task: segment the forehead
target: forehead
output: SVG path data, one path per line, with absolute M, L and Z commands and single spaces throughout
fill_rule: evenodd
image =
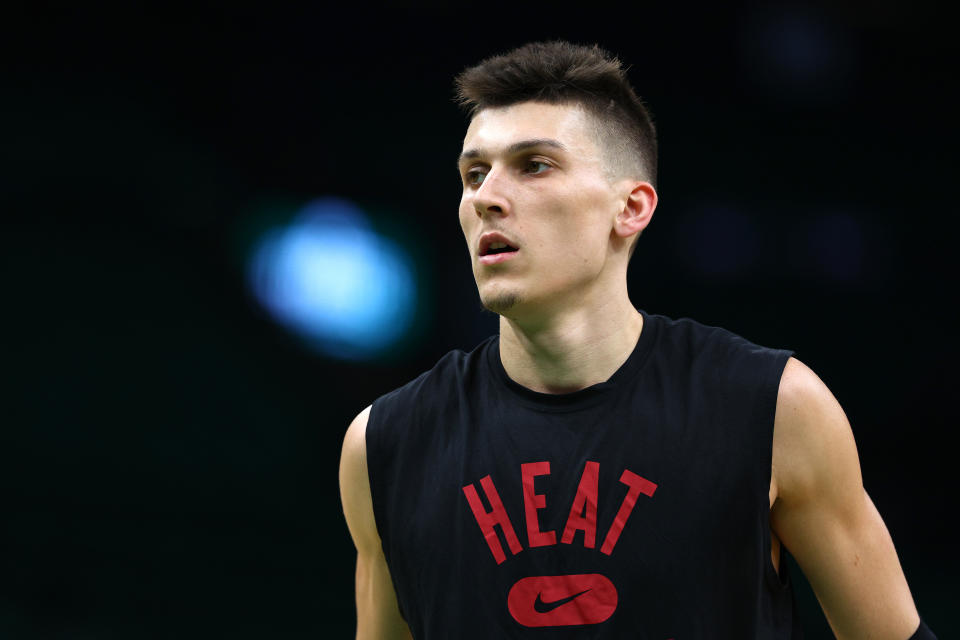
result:
M 543 139 L 555 140 L 574 153 L 596 154 L 596 147 L 590 132 L 590 123 L 586 114 L 578 105 L 553 104 L 538 102 L 524 102 L 505 107 L 485 108 L 471 120 L 464 139 L 463 150 L 481 150 L 487 153 L 494 153 L 520 140 Z

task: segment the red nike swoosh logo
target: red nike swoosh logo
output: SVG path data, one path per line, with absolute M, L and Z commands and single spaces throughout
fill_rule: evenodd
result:
M 539 627 L 598 624 L 608 619 L 616 610 L 618 599 L 617 590 L 611 581 L 601 574 L 576 574 L 556 576 L 534 576 L 521 579 L 512 586 L 508 594 L 508 608 L 513 618 L 522 625 L 529 627 Z

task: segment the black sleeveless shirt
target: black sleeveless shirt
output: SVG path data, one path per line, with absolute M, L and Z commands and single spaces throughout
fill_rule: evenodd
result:
M 769 512 L 772 436 L 779 381 L 790 352 L 759 347 L 725 330 L 641 312 L 645 322 L 635 350 L 608 381 L 566 395 L 536 393 L 509 379 L 502 366 L 496 335 L 469 352 L 449 352 L 427 373 L 374 401 L 365 434 L 374 514 L 401 611 L 416 639 L 491 638 L 781 639 L 801 637 L 783 552 L 779 576 L 771 563 Z

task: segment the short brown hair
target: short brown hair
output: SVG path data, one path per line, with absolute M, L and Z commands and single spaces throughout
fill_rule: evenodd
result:
M 648 109 L 632 88 L 620 61 L 597 45 L 584 46 L 562 41 L 530 43 L 506 53 L 488 58 L 460 73 L 455 80 L 457 101 L 472 117 L 485 108 L 509 106 L 520 102 L 535 101 L 557 104 L 578 104 L 595 120 L 600 142 L 615 173 L 637 174 L 656 186 L 657 160 L 656 132 Z

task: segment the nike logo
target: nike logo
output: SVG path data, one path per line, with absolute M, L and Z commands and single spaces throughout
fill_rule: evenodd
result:
M 534 604 L 534 610 L 540 613 L 547 613 L 575 599 L 592 589 L 587 589 L 585 590 L 573 595 L 562 599 L 549 602 L 544 602 L 541 597 L 541 593 L 538 593 Z
M 553 627 L 600 624 L 610 618 L 617 608 L 618 596 L 615 586 L 609 579 L 600 574 L 577 574 L 573 575 L 531 576 L 519 579 L 511 588 L 507 597 L 508 610 L 515 621 L 525 627 Z

